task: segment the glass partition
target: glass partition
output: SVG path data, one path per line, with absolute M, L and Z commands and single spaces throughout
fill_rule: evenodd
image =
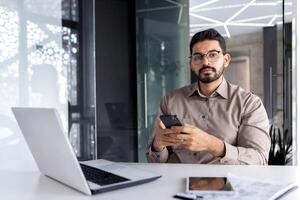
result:
M 94 121 L 95 117 L 94 106 L 94 62 L 93 41 L 93 16 L 92 0 L 86 0 L 84 4 L 79 0 L 33 0 L 7 1 L 0 1 L 0 36 L 1 40 L 0 49 L 0 91 L 1 95 L 0 104 L 0 159 L 22 159 L 31 158 L 26 146 L 17 124 L 10 110 L 11 106 L 48 107 L 57 109 L 62 120 L 65 133 L 69 133 L 70 141 L 78 158 L 83 159 L 95 158 L 95 130 Z M 82 12 L 88 13 L 86 18 L 82 19 Z M 83 32 L 83 28 L 90 28 Z
M 148 140 L 153 131 L 153 127 L 161 98 L 169 91 L 187 84 L 190 82 L 190 72 L 187 64 L 189 40 L 188 36 L 189 34 L 188 1 L 182 0 L 167 0 L 161 1 L 151 0 L 143 1 L 136 1 L 136 22 L 137 76 L 138 117 L 138 155 L 140 163 L 146 161 L 145 153 Z
M 0 114 L 0 162 L 7 160 L 31 159 L 31 157 L 19 128 L 11 112 L 11 106 L 18 106 L 52 107 L 56 108 L 62 117 L 65 130 L 67 130 L 67 92 L 66 88 L 68 63 L 71 52 L 63 46 L 62 34 L 69 34 L 69 30 L 62 27 L 61 0 L 42 1 L 32 0 L 5 0 L 0 2 L 0 36 L 1 40 L 0 47 Z

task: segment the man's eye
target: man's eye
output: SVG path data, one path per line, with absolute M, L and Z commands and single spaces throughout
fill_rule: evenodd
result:
M 211 52 L 208 56 L 211 58 L 213 58 L 217 57 L 218 54 L 214 52 L 212 54 Z
M 200 55 L 194 55 L 194 59 L 197 60 L 201 60 L 202 58 L 202 56 Z

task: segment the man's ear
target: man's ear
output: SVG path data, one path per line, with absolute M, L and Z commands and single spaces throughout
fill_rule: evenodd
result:
M 189 58 L 188 63 L 189 67 L 193 72 L 192 62 L 191 58 Z
M 231 55 L 227 53 L 224 55 L 224 67 L 228 67 L 230 63 L 231 59 Z

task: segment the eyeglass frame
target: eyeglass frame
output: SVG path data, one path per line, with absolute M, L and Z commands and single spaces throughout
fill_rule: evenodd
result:
M 219 54 L 222 53 L 224 55 L 225 53 L 219 50 L 213 49 L 204 54 L 198 52 L 188 57 L 193 61 L 191 62 L 194 62 L 196 64 L 201 64 L 199 63 L 203 62 L 204 57 L 206 57 L 209 62 L 215 62 L 220 58 Z M 217 60 L 210 60 L 210 58 L 208 56 L 209 53 L 213 53 L 211 52 L 217 52 L 219 57 L 217 58 L 215 59 Z M 200 57 L 199 61 L 195 61 L 193 60 L 193 56 L 200 56 Z

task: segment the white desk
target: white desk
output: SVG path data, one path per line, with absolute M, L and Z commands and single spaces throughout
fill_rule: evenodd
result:
M 149 170 L 163 175 L 163 177 L 155 181 L 141 185 L 113 191 L 92 196 L 87 196 L 55 181 L 40 174 L 34 162 L 35 161 L 19 161 L 15 162 L 1 163 L 0 168 L 0 198 L 4 200 L 77 200 L 97 199 L 119 200 L 123 199 L 130 200 L 153 200 L 157 199 L 160 200 L 175 199 L 171 197 L 177 192 L 184 191 L 184 177 L 189 176 L 225 176 L 229 172 L 236 175 L 254 177 L 264 180 L 270 180 L 291 182 L 295 182 L 300 186 L 300 167 L 270 166 L 266 167 L 254 166 L 231 166 L 209 165 L 183 164 L 150 164 L 128 163 L 126 164 L 137 168 Z M 286 195 L 281 199 L 299 199 L 300 188 Z

